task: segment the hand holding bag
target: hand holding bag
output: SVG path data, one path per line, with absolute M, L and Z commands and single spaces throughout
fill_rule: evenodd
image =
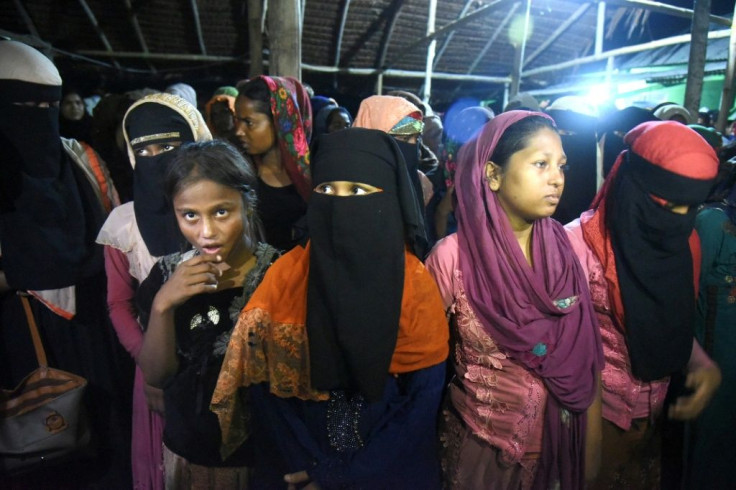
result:
M 0 474 L 16 474 L 35 469 L 70 458 L 88 446 L 91 438 L 83 402 L 83 397 L 87 384 L 86 379 L 72 373 L 48 367 L 46 356 L 28 298 L 21 296 L 39 367 L 32 372 L 13 390 L 0 390 Z

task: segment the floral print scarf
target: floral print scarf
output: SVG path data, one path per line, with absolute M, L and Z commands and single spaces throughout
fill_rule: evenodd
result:
M 308 138 L 311 133 L 311 107 L 302 109 L 302 106 L 309 103 L 308 99 L 300 106 L 296 93 L 302 86 L 293 78 L 272 77 L 260 76 L 266 83 L 271 94 L 270 101 L 270 107 L 283 165 L 300 195 L 306 202 L 311 192 L 311 183 L 310 160 Z

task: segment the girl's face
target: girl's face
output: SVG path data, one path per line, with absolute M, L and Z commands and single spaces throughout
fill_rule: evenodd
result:
M 69 93 L 63 98 L 60 108 L 61 115 L 67 120 L 76 121 L 80 120 L 84 117 L 85 107 L 82 99 L 77 93 Z
M 259 112 L 256 102 L 244 97 L 237 97 L 235 105 L 235 123 L 236 135 L 241 143 L 244 150 L 250 155 L 261 155 L 266 153 L 275 147 L 276 141 L 276 135 L 270 115 Z
M 528 226 L 538 219 L 551 216 L 557 207 L 564 188 L 564 170 L 567 160 L 558 134 L 551 129 L 543 128 L 528 138 L 526 147 L 512 155 L 504 169 L 492 162 L 486 164 L 485 172 L 489 187 L 497 196 L 502 207 L 506 213 L 514 230 L 519 230 Z
M 241 193 L 233 188 L 208 180 L 199 180 L 185 187 L 173 197 L 173 205 L 180 230 L 186 239 L 201 252 L 207 254 L 220 255 L 224 262 L 236 259 L 246 246 L 244 232 L 245 210 Z

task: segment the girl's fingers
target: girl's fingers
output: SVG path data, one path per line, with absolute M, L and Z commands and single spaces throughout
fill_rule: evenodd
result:
M 211 287 L 217 287 L 219 276 L 214 273 L 207 271 L 197 273 L 188 275 L 187 277 L 186 284 L 188 286 L 195 286 L 200 284 Z

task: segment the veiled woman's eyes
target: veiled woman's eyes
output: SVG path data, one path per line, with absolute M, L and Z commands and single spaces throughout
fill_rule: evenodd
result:
M 313 190 L 317 193 L 342 197 L 361 196 L 375 193 L 376 192 L 382 192 L 382 189 L 362 182 L 344 181 L 330 181 L 328 182 L 324 182 L 316 186 Z
M 319 185 L 315 188 L 315 191 L 319 193 L 333 195 L 335 194 L 335 190 L 332 185 L 324 183 Z

